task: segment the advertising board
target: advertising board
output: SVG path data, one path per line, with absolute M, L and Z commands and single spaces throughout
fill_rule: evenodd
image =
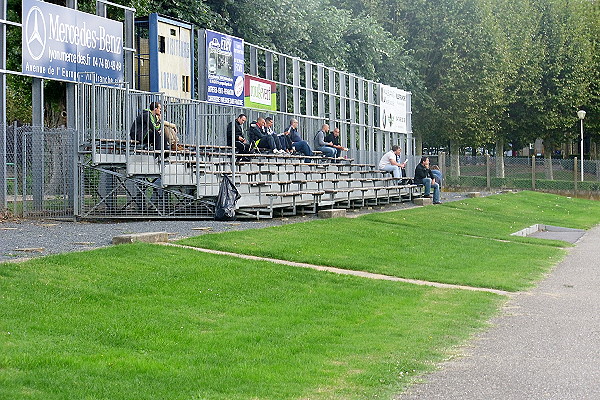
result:
M 208 30 L 206 30 L 207 90 L 207 101 L 220 104 L 230 105 L 244 107 L 244 44 L 243 40 L 232 36 Z
M 83 76 L 79 74 L 85 72 L 95 73 L 97 83 L 111 83 L 123 80 L 124 67 L 123 62 L 123 24 L 118 22 L 72 9 L 36 0 L 23 0 L 22 7 L 23 17 L 22 40 L 22 72 L 33 76 L 74 82 L 79 81 L 89 81 L 90 76 Z

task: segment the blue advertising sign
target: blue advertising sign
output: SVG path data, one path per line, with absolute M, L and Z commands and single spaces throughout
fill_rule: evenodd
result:
M 36 0 L 23 0 L 22 7 L 23 15 L 22 42 L 22 72 L 36 77 L 64 80 L 74 82 L 78 81 L 78 74 L 84 72 L 96 73 L 96 83 L 110 83 L 123 80 L 123 28 L 122 23 L 60 6 Z M 79 81 L 91 81 L 91 76 L 80 75 Z
M 207 80 L 207 101 L 220 104 L 239 106 L 244 107 L 244 45 L 243 40 L 232 36 L 208 30 L 206 30 Z

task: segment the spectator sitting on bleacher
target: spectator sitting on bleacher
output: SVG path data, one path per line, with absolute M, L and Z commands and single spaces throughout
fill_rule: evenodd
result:
M 252 122 L 248 131 L 250 141 L 255 143 L 256 147 L 266 149 L 276 154 L 281 152 L 276 148 L 274 139 L 272 135 L 268 135 L 265 129 L 265 119 L 260 116 L 257 120 Z
M 168 141 L 170 145 L 171 150 L 176 151 L 180 151 L 184 150 L 184 146 L 180 144 L 177 127 L 176 124 L 167 121 L 163 121 L 163 126 L 164 134 Z
M 340 128 L 336 127 L 325 136 L 325 142 L 329 142 L 332 143 L 331 147 L 332 147 L 336 150 L 336 154 L 335 157 L 337 158 L 341 157 L 341 152 L 343 151 L 347 151 L 348 149 L 342 146 L 340 142 Z
M 397 163 L 397 158 L 401 153 L 401 148 L 397 145 L 393 145 L 391 151 L 384 154 L 379 163 L 379 170 L 387 172 L 391 172 L 393 176 L 396 180 L 397 184 L 401 184 L 402 173 L 401 172 L 401 168 L 405 168 L 406 162 L 402 163 Z
M 439 184 L 435 181 L 435 177 L 429 168 L 429 158 L 426 156 L 422 156 L 421 161 L 417 166 L 415 170 L 414 179 L 415 184 L 424 186 L 424 197 L 431 198 L 431 188 L 433 188 L 433 204 L 441 204 L 440 199 L 440 195 Z
M 227 129 L 227 145 L 232 147 L 232 139 L 233 127 L 235 124 L 235 145 L 236 153 L 241 154 L 246 154 L 250 153 L 250 149 L 251 147 L 249 141 L 244 138 L 243 133 L 243 124 L 247 121 L 247 116 L 244 114 L 240 114 L 236 119 L 228 124 Z
M 283 150 L 287 153 L 292 153 L 294 150 L 293 143 L 292 143 L 289 130 L 288 130 L 284 132 L 278 137 Z
M 302 139 L 298 133 L 298 120 L 294 119 L 290 119 L 290 125 L 284 133 L 284 135 L 288 135 L 292 143 L 293 148 L 298 152 L 304 155 L 309 157 L 313 155 L 312 150 L 307 142 Z M 310 159 L 305 159 L 306 164 L 310 162 Z
M 264 129 L 267 135 L 271 136 L 273 138 L 276 148 L 277 152 L 281 154 L 286 154 L 289 153 L 285 151 L 283 147 L 279 137 L 275 132 L 273 128 L 274 122 L 272 118 L 273 117 L 266 117 L 265 120 L 265 125 Z
M 329 131 L 329 124 L 323 124 L 321 129 L 315 134 L 314 141 L 314 145 L 316 149 L 322 152 L 324 156 L 332 158 L 335 157 L 336 152 L 335 148 L 332 147 L 333 143 L 325 141 L 325 136 Z
M 435 181 L 439 186 L 441 191 L 443 177 L 442 173 L 438 165 L 434 165 L 429 169 L 431 169 L 431 173 L 432 173 L 435 179 Z
M 130 139 L 144 144 L 148 146 L 152 146 L 154 150 L 169 150 L 169 143 L 165 135 L 162 134 L 161 129 L 161 112 L 162 108 L 160 102 L 151 102 L 149 108 L 142 111 L 135 119 L 130 129 Z

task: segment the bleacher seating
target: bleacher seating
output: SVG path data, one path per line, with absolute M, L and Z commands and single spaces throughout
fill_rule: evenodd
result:
M 162 187 L 187 193 L 194 192 L 197 198 L 215 198 L 219 190 L 219 184 L 223 175 L 228 175 L 239 190 L 241 198 L 237 203 L 237 215 L 241 217 L 264 218 L 305 213 L 315 213 L 324 208 L 352 208 L 406 201 L 410 201 L 418 190 L 416 185 L 409 184 L 397 185 L 394 179 L 385 175 L 373 165 L 354 163 L 353 159 L 329 159 L 318 155 L 307 157 L 302 155 L 256 154 L 238 155 L 237 162 L 232 163 L 231 149 L 225 146 L 201 146 L 185 145 L 184 150 L 163 152 L 141 148 L 137 142 L 122 140 L 100 140 L 91 148 L 93 164 L 110 167 L 121 166 L 126 172 L 127 177 L 138 179 L 151 177 L 160 178 Z

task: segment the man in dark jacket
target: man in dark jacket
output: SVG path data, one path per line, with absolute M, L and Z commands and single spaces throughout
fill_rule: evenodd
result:
M 429 157 L 423 156 L 420 163 L 416 166 L 414 177 L 414 183 L 418 185 L 423 185 L 425 190 L 423 197 L 430 198 L 431 196 L 430 192 L 432 187 L 434 188 L 433 197 L 433 204 L 441 204 L 440 198 L 440 194 L 439 185 L 435 180 L 434 176 L 429 168 Z
M 135 119 L 130 129 L 130 139 L 135 140 L 148 146 L 153 146 L 154 150 L 169 149 L 169 144 L 165 136 L 161 132 L 161 112 L 162 108 L 160 102 L 151 102 L 149 108 L 142 111 Z
M 235 143 L 236 153 L 243 154 L 250 153 L 250 142 L 244 138 L 243 133 L 243 124 L 247 121 L 247 116 L 242 113 L 233 121 L 228 124 L 227 129 L 227 145 L 232 147 L 232 132 L 235 125 Z
M 330 142 L 332 147 L 336 149 L 336 153 L 335 157 L 339 158 L 341 156 L 341 152 L 343 151 L 347 151 L 348 149 L 342 146 L 340 140 L 340 129 L 336 126 L 330 133 L 325 136 L 325 142 Z
M 262 148 L 267 149 L 276 154 L 280 153 L 277 149 L 272 135 L 267 134 L 265 127 L 265 118 L 259 117 L 255 122 L 251 123 L 248 133 L 250 141 L 254 142 L 258 148 Z

